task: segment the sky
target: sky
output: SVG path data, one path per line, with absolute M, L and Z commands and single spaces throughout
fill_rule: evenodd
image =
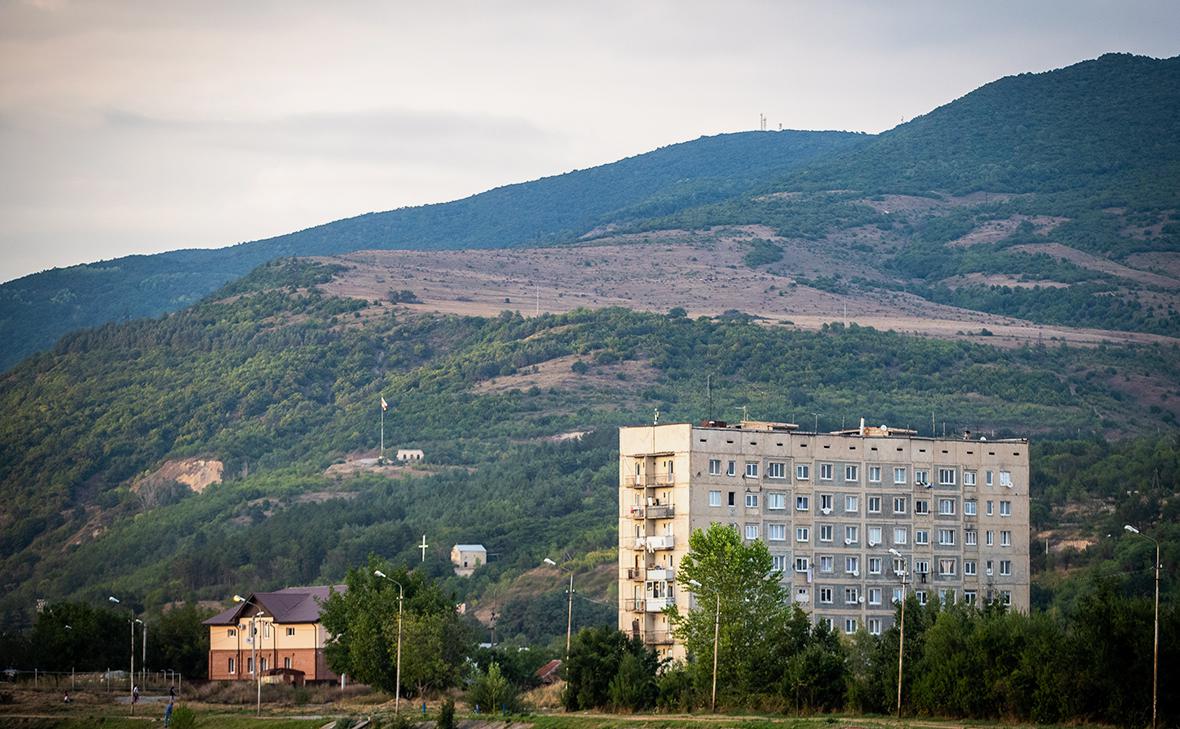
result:
M 259 239 L 362 213 L 461 198 L 493 187 L 593 166 L 704 135 L 755 129 L 765 113 L 769 128 L 883 131 L 1009 74 L 1050 70 L 1113 51 L 1169 58 L 1180 53 L 1180 3 L 1121 0 L 947 2 L 934 0 L 794 2 L 621 1 L 374 2 L 233 1 L 0 0 L 0 282 L 49 268 L 129 255 L 195 247 L 210 248 Z

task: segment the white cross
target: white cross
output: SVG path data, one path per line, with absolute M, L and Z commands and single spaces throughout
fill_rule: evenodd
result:
M 425 553 L 428 546 L 426 542 L 426 536 L 424 533 L 422 536 L 422 543 L 417 547 L 422 551 L 421 561 L 424 562 L 425 558 Z

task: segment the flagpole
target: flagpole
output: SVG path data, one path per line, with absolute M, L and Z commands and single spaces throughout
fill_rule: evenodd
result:
M 381 409 L 380 450 L 379 463 L 384 463 L 384 415 L 385 409 L 382 405 Z

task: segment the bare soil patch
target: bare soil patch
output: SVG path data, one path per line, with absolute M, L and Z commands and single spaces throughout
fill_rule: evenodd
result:
M 1149 271 L 1180 280 L 1180 252 L 1161 252 L 1154 252 L 1135 253 L 1125 258 L 1126 262 L 1130 267 L 1141 270 Z
M 643 361 L 626 361 L 602 365 L 593 363 L 593 354 L 565 356 L 538 363 L 511 375 L 500 376 L 479 382 L 473 389 L 477 393 L 505 392 L 514 389 L 524 390 L 534 387 L 545 389 L 596 384 L 609 386 L 617 391 L 622 379 L 637 388 L 657 381 L 657 373 L 650 363 Z M 573 365 L 579 361 L 588 363 L 590 368 L 587 372 L 580 374 L 573 371 Z
M 1030 216 L 1017 214 L 1005 219 L 989 221 L 981 224 L 965 235 L 946 244 L 949 247 L 965 247 L 978 244 L 998 242 L 1010 236 L 1026 221 L 1032 224 L 1036 233 L 1042 235 L 1047 234 L 1069 219 L 1057 216 Z
M 940 282 L 952 289 L 968 285 L 1005 286 L 1015 288 L 1067 288 L 1070 284 L 1049 280 L 1025 280 L 1017 276 L 1001 274 L 986 274 L 974 272 L 944 279 Z
M 1014 246 L 1011 250 L 1046 254 L 1060 260 L 1065 260 L 1081 267 L 1109 274 L 1148 285 L 1171 289 L 1180 288 L 1180 279 L 1125 266 L 1109 259 L 1101 257 L 1058 243 L 1046 243 L 1044 244 L 1029 244 Z

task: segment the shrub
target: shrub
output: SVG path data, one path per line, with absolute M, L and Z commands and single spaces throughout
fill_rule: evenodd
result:
M 191 729 L 197 726 L 197 718 L 195 712 L 186 706 L 178 706 L 174 708 L 169 729 Z
M 441 706 L 437 722 L 437 729 L 455 729 L 455 706 L 453 698 L 448 698 Z

